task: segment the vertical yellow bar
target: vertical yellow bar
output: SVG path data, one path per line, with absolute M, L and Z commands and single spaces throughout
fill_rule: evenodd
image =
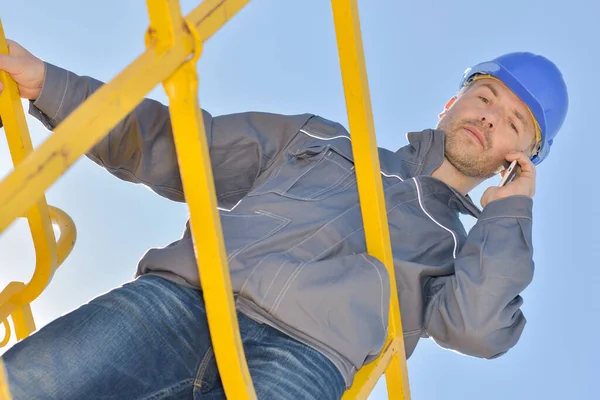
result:
M 16 339 L 19 341 L 27 337 L 36 330 L 36 326 L 33 317 L 30 305 L 28 305 L 18 308 L 12 313 L 13 322 L 15 329 Z
M 198 265 L 213 347 L 224 389 L 229 399 L 256 399 L 254 389 L 245 358 L 241 340 L 225 250 L 223 242 L 220 220 L 217 210 L 217 204 L 206 136 L 198 102 L 192 73 L 187 67 L 183 67 L 165 83 L 165 88 L 169 96 L 173 130 L 185 196 L 190 212 L 190 223 Z
M 204 124 L 198 100 L 198 85 L 196 62 L 202 49 L 201 38 L 192 23 L 187 23 L 181 16 L 177 1 L 148 0 L 148 6 L 151 18 L 150 36 L 156 32 L 155 41 L 171 41 L 179 39 L 183 35 L 192 34 L 195 38 L 195 57 L 181 67 L 163 83 L 169 99 L 169 106 L 178 161 L 185 196 L 190 212 L 190 222 L 195 254 L 197 260 L 213 348 L 225 392 L 229 399 L 244 400 L 256 400 L 255 393 L 242 346 L 219 215 L 217 211 L 217 204 L 212 169 Z
M 10 394 L 7 380 L 3 361 L 1 357 L 0 359 L 0 400 L 11 400 L 11 396 Z
M 25 306 L 39 296 L 49 282 L 57 267 L 57 250 L 48 207 L 43 193 L 27 212 L 27 216 L 35 247 L 36 255 L 36 268 L 31 280 L 23 290 L 10 300 L 19 306 Z M 0 79 L 4 84 L 5 88 L 0 95 L 0 114 L 2 118 L 11 156 L 15 166 L 21 163 L 29 153 L 34 152 L 16 82 L 5 72 L 0 70 Z M 7 54 L 8 49 L 1 21 L 0 22 L 0 53 Z
M 358 6 L 356 0 L 332 0 L 332 6 L 349 122 L 354 155 L 360 200 L 368 252 L 384 263 L 390 276 L 391 292 L 391 301 L 389 315 L 388 343 L 398 342 L 397 352 L 392 358 L 386 370 L 386 379 L 390 398 L 398 399 L 410 399 L 408 376 L 397 292 L 386 210 L 380 173 L 380 167 L 371 106 L 369 89 L 361 35 Z M 374 360 L 375 365 L 358 372 L 354 386 L 345 394 L 345 398 L 353 398 L 366 392 L 361 386 L 374 384 L 374 378 L 367 375 L 380 369 L 375 367 L 380 360 Z

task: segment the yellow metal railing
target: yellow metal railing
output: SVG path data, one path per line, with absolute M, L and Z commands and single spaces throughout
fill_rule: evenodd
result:
M 71 251 L 74 245 L 76 233 L 74 224 L 70 217 L 58 208 L 48 206 L 43 194 L 33 199 L 32 203 L 22 215 L 26 215 L 32 235 L 36 258 L 35 270 L 31 279 L 27 284 L 23 282 L 10 282 L 0 293 L 0 318 L 5 330 L 4 338 L 0 342 L 0 348 L 6 345 L 10 339 L 11 331 L 7 318 L 12 317 L 15 330 L 16 339 L 21 340 L 36 330 L 30 307 L 30 303 L 38 297 L 49 283 L 54 273 Z M 0 72 L 0 80 L 5 83 L 5 88 L 0 96 L 0 114 L 3 122 L 9 148 L 14 166 L 18 165 L 34 150 L 27 127 L 24 113 L 15 82 L 4 72 Z M 0 23 L 0 53 L 7 53 L 8 49 L 1 22 Z M 58 225 L 61 237 L 56 241 L 52 225 Z
M 368 253 L 384 263 L 388 272 L 392 289 L 390 298 L 388 335 L 383 351 L 377 359 L 360 370 L 351 389 L 346 392 L 344 399 L 363 399 L 367 397 L 381 375 L 385 370 L 388 395 L 395 399 L 410 399 L 410 394 L 402 327 L 396 284 L 385 202 L 383 193 L 378 154 L 362 41 L 357 0 L 332 0 L 333 12 L 349 125 L 356 171 L 358 188 Z
M 134 109 L 155 86 L 162 83 L 168 96 L 175 143 L 185 196 L 190 212 L 190 222 L 215 355 L 226 395 L 231 399 L 256 399 L 241 342 L 224 246 L 206 137 L 198 99 L 198 81 L 196 65 L 204 43 L 250 0 L 205 0 L 184 18 L 178 0 L 147 0 L 150 23 L 146 36 L 146 51 L 108 83 L 99 89 L 54 130 L 53 134 L 32 153 L 23 158 L 0 184 L 0 234 L 17 218 L 35 207 L 46 191 L 73 163 L 106 135 L 110 129 Z M 353 386 L 344 394 L 344 399 L 365 399 L 385 372 L 389 397 L 396 399 L 410 399 L 402 329 L 388 228 L 361 36 L 357 0 L 331 0 L 357 174 L 358 187 L 368 252 L 382 261 L 388 270 L 392 285 L 388 335 L 380 356 L 357 373 Z M 6 384 L 2 379 L 2 367 L 0 362 L 0 396 Z M 47 259 L 58 260 L 60 256 L 49 251 Z M 25 121 L 17 128 L 26 133 Z M 2 76 L 4 83 L 11 80 Z M 60 253 L 60 242 L 56 253 Z
M 76 232 L 72 219 L 60 209 L 48 205 L 43 192 L 23 213 L 28 220 L 35 250 L 36 262 L 32 278 L 27 284 L 23 282 L 10 282 L 0 293 L 0 321 L 4 329 L 4 335 L 0 343 L 0 349 L 8 344 L 12 334 L 9 322 L 10 316 L 14 326 L 16 340 L 22 340 L 36 330 L 30 304 L 40 295 L 50 282 L 56 270 L 71 252 L 75 244 Z M 24 113 L 15 82 L 4 72 L 0 70 L 0 80 L 6 85 L 0 97 L 0 115 L 2 119 L 13 164 L 17 167 L 33 150 L 31 139 L 28 131 Z M 0 361 L 0 400 L 9 398 L 8 389 L 6 385 L 2 363 Z M 0 54 L 9 53 L 1 21 L 0 24 Z M 53 225 L 59 228 L 60 235 L 57 242 L 54 234 Z

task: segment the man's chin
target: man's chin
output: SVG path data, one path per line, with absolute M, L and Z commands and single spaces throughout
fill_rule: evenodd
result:
M 465 162 L 464 159 L 454 157 L 446 152 L 445 158 L 454 169 L 462 175 L 469 178 L 488 179 L 494 176 L 503 169 L 502 165 L 499 169 L 492 170 L 491 168 L 483 168 L 476 164 Z

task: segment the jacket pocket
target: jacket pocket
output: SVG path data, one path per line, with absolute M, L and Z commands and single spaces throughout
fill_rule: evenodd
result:
M 304 201 L 317 201 L 325 199 L 348 188 L 355 183 L 355 176 L 354 165 L 351 154 L 331 144 L 324 145 L 318 142 L 311 142 L 296 151 L 289 151 L 286 155 L 286 161 L 275 170 L 267 180 L 248 194 L 249 197 L 272 193 L 293 199 Z
M 375 258 L 364 254 L 351 255 L 332 259 L 306 263 L 297 261 L 284 254 L 275 254 L 263 261 L 264 268 L 260 268 L 248 277 L 242 296 L 252 301 L 278 320 L 295 330 L 303 332 L 315 340 L 328 346 L 347 357 L 358 370 L 369 357 L 379 354 L 386 338 L 390 295 L 389 278 L 385 266 Z
M 282 217 L 262 210 L 258 210 L 253 213 L 220 213 L 221 222 L 227 254 L 228 261 L 230 261 L 243 251 L 254 245 L 258 244 L 282 229 L 291 222 L 288 218 Z

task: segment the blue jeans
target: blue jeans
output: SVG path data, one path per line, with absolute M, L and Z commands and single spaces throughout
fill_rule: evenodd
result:
M 15 345 L 2 356 L 10 389 L 14 400 L 127 399 L 225 399 L 224 393 L 211 344 L 202 293 L 158 277 L 144 276 L 111 291 L 48 324 L 38 331 Z M 254 386 L 259 399 L 339 399 L 345 390 L 342 376 L 332 363 L 320 353 L 266 325 L 257 323 L 238 312 L 241 337 Z

